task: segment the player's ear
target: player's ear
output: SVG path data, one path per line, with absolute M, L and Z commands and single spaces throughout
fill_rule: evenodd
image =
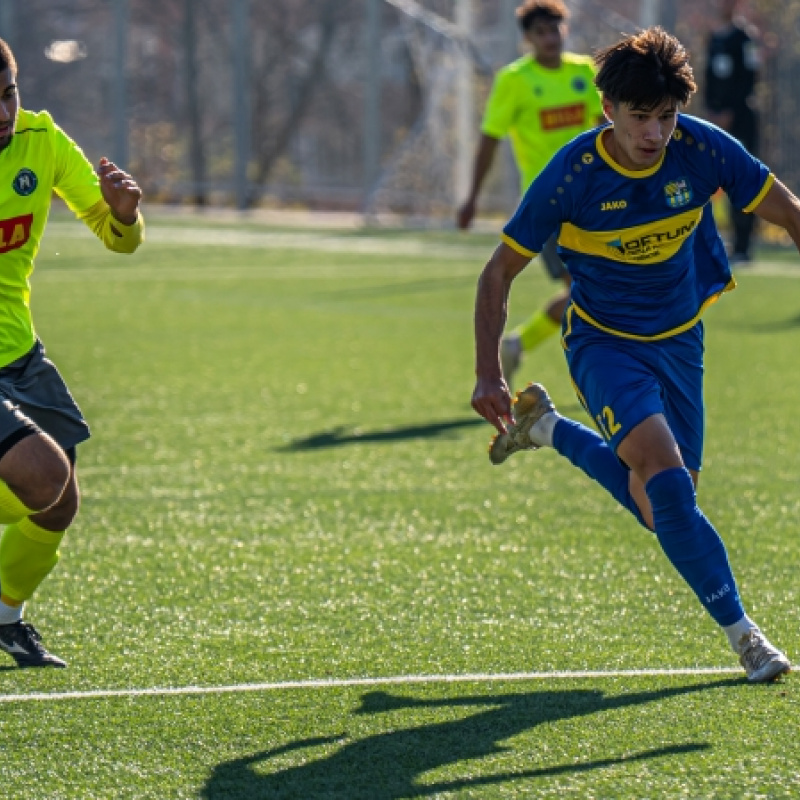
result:
M 605 117 L 609 122 L 614 123 L 614 104 L 604 96 L 602 99 L 602 107 L 603 113 Z

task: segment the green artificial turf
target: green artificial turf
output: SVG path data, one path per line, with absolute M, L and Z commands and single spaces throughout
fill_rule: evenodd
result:
M 472 308 L 477 277 L 495 237 L 424 231 L 295 231 L 153 220 L 147 244 L 133 258 L 110 255 L 75 223 L 56 222 L 42 244 L 32 301 L 38 331 L 92 425 L 93 438 L 79 449 L 83 510 L 64 543 L 61 563 L 27 607 L 47 646 L 70 662 L 64 671 L 19 671 L 0 664 L 0 774 L 3 798 L 298 798 L 389 800 L 397 798 L 788 798 L 800 796 L 797 679 L 755 688 L 745 682 L 725 641 L 662 555 L 654 539 L 595 485 L 552 452 L 522 453 L 502 467 L 491 467 L 485 451 L 492 432 L 469 408 L 473 385 Z M 794 360 L 800 344 L 800 262 L 782 253 L 736 274 L 740 286 L 707 313 L 707 445 L 699 502 L 725 538 L 746 606 L 774 642 L 800 658 L 797 521 L 800 378 Z M 525 362 L 524 377 L 545 382 L 562 412 L 584 421 L 555 337 Z M 520 321 L 556 289 L 535 264 L 514 285 L 510 322 Z M 228 688 L 203 694 L 140 693 L 185 687 Z M 686 674 L 629 675 L 627 671 L 672 669 Z M 588 677 L 546 675 L 576 671 L 599 673 Z M 536 679 L 511 679 L 515 673 L 543 673 Z

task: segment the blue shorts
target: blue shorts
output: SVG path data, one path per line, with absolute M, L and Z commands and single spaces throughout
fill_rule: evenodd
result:
M 580 400 L 615 453 L 620 443 L 633 428 L 654 414 L 663 414 L 679 447 L 685 466 L 690 469 L 700 471 L 704 439 L 703 362 L 704 345 L 702 321 L 683 334 L 652 342 L 640 342 L 606 333 L 585 322 L 575 314 L 566 314 L 563 335 L 563 342 L 570 373 Z

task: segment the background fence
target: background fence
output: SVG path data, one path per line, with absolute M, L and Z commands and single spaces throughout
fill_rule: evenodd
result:
M 511 0 L 0 0 L 0 29 L 16 50 L 23 106 L 48 109 L 94 160 L 104 153 L 120 160 L 134 173 L 151 201 L 254 207 L 260 205 L 398 212 L 427 219 L 450 219 L 458 199 L 493 70 L 520 53 Z M 750 0 L 744 9 L 761 30 L 764 67 L 757 94 L 762 117 L 762 156 L 795 191 L 800 190 L 800 160 L 794 138 L 800 93 L 800 0 Z M 712 22 L 711 4 L 685 0 L 572 0 L 569 49 L 589 53 L 653 17 L 677 34 L 691 50 L 697 78 L 702 82 L 705 38 Z M 516 199 L 517 182 L 508 154 L 494 169 L 481 208 L 507 213 Z M 700 96 L 689 110 L 703 115 Z

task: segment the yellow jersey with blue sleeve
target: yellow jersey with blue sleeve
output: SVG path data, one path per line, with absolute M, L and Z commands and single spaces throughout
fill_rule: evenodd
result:
M 520 254 L 534 257 L 553 233 L 558 233 L 559 254 L 573 279 L 568 317 L 574 313 L 601 330 L 631 339 L 652 340 L 673 336 L 693 326 L 709 304 L 735 285 L 710 211 L 710 199 L 721 186 L 735 206 L 749 213 L 757 207 L 775 180 L 768 168 L 725 131 L 700 119 L 680 114 L 673 135 L 657 164 L 642 171 L 625 170 L 611 158 L 603 144 L 604 128 L 588 131 L 560 150 L 531 185 L 511 221 L 505 226 L 502 239 Z
M 124 225 L 114 219 L 101 194 L 98 176 L 80 148 L 53 120 L 48 112 L 32 112 L 19 109 L 15 132 L 8 146 L 0 152 L 0 367 L 7 365 L 31 350 L 36 338 L 30 310 L 30 277 L 49 213 L 53 191 L 62 198 L 68 207 L 102 240 L 106 247 L 116 252 L 132 253 L 143 240 L 144 225 L 140 215 L 133 225 Z
M 498 139 L 509 136 L 521 179 L 522 194 L 556 151 L 579 134 L 595 126 L 603 114 L 600 97 L 594 85 L 595 75 L 592 58 L 565 52 L 559 68 L 546 68 L 528 54 L 498 71 L 484 112 L 481 130 L 485 135 Z

